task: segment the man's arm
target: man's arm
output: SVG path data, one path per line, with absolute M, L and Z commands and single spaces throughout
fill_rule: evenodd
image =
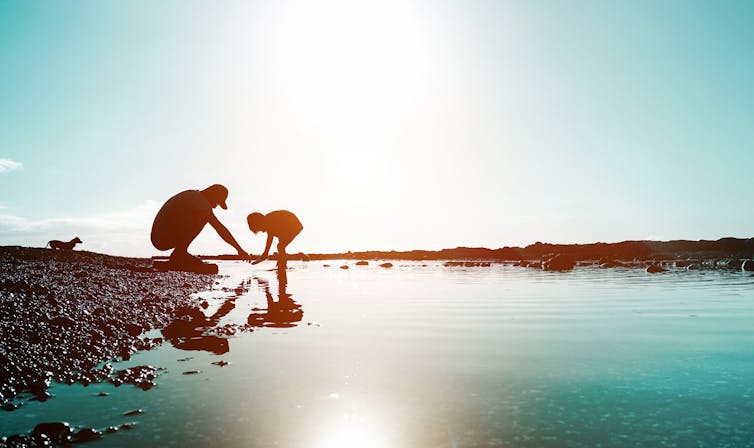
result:
M 274 236 L 270 233 L 268 233 L 268 236 L 265 249 L 262 255 L 255 260 L 252 264 L 256 264 L 264 260 L 268 257 L 268 255 Z
M 209 223 L 216 231 L 220 237 L 230 245 L 234 247 L 237 251 L 239 256 L 244 259 L 248 259 L 249 257 L 248 253 L 241 247 L 229 231 L 216 217 L 214 213 L 210 213 Z

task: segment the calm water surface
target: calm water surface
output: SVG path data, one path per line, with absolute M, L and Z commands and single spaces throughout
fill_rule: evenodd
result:
M 371 265 L 339 269 L 341 262 L 290 263 L 285 278 L 265 264 L 258 266 L 226 261 L 220 271 L 226 275 L 214 291 L 198 294 L 210 303 L 205 313 L 215 325 L 252 323 L 255 330 L 228 338 L 228 352 L 216 354 L 200 350 L 182 350 L 170 344 L 113 365 L 117 368 L 147 364 L 166 368 L 157 379 L 158 386 L 146 392 L 131 386 L 115 387 L 109 384 L 53 386 L 54 398 L 44 403 L 30 402 L 0 418 L 0 434 L 27 432 L 41 421 L 67 421 L 74 425 L 100 428 L 136 421 L 135 429 L 107 435 L 95 446 L 364 447 L 439 447 L 754 446 L 754 277 L 746 273 L 683 271 L 652 275 L 639 270 L 581 268 L 564 274 L 495 265 L 490 268 L 444 268 L 440 263 L 398 262 L 390 270 Z M 143 409 L 142 415 L 123 417 L 124 411 Z M 223 367 L 211 364 L 220 360 L 231 363 Z

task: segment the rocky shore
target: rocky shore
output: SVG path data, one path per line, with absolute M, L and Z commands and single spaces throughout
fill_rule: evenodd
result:
M 71 384 L 77 382 L 85 384 L 101 381 L 133 384 L 142 388 L 150 388 L 156 373 L 148 366 L 118 372 L 108 363 L 98 368 L 104 361 L 128 359 L 136 351 L 149 349 L 163 342 L 160 337 L 153 339 L 142 336 L 147 330 L 166 327 L 191 305 L 190 293 L 209 289 L 215 281 L 214 276 L 177 272 L 154 272 L 149 259 L 124 258 L 86 252 L 14 247 L 0 247 L 0 408 L 11 411 L 28 399 L 43 401 L 50 397 L 48 387 L 52 381 Z

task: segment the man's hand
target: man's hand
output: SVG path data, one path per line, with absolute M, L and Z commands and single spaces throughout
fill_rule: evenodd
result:
M 250 254 L 246 252 L 241 248 L 237 248 L 238 254 L 239 259 L 243 261 L 247 261 L 247 262 L 251 260 L 251 258 Z

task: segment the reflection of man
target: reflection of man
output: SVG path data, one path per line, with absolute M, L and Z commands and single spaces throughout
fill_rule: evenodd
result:
M 246 260 L 250 257 L 237 242 L 230 232 L 217 218 L 212 211 L 217 206 L 227 209 L 225 202 L 228 195 L 227 188 L 217 183 L 203 190 L 187 190 L 177 194 L 169 199 L 162 207 L 157 214 L 154 221 L 151 234 L 151 240 L 155 248 L 162 250 L 174 249 L 170 257 L 171 268 L 182 270 L 206 271 L 208 267 L 217 267 L 213 265 L 207 265 L 197 258 L 190 255 L 187 250 L 192 241 L 197 237 L 207 223 L 213 227 L 221 238 L 236 249 L 239 257 Z

